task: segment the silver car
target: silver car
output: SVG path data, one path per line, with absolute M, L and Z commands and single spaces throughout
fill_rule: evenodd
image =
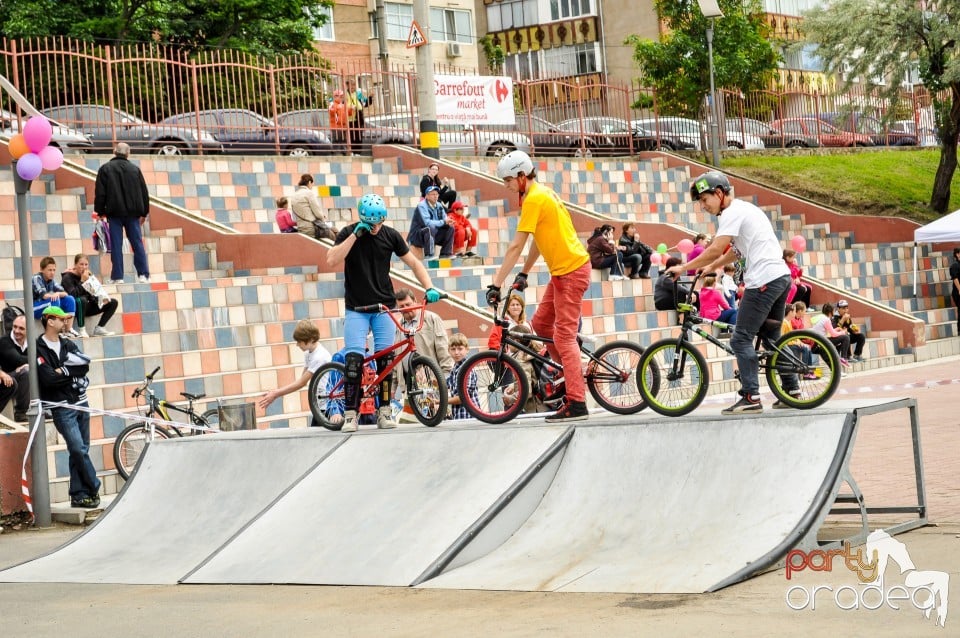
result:
M 514 132 L 501 130 L 495 131 L 488 130 L 468 124 L 439 124 L 439 138 L 440 154 L 446 156 L 479 156 L 498 157 L 515 150 L 520 150 L 529 153 L 531 145 L 527 136 Z M 418 114 L 409 112 L 366 117 L 366 127 L 373 129 L 393 128 L 418 134 L 419 124 Z
M 54 120 L 50 120 L 53 130 L 50 145 L 58 147 L 62 151 L 70 150 L 84 152 L 93 149 L 93 143 L 84 133 L 62 125 Z M 4 109 L 0 109 L 0 134 L 10 137 L 19 133 L 21 120 L 13 113 Z M 21 119 L 25 123 L 29 118 L 28 116 Z

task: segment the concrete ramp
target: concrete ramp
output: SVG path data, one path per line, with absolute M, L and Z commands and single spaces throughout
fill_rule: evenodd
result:
M 704 421 L 656 420 L 643 425 L 578 427 L 557 475 L 539 507 L 505 544 L 487 555 L 423 583 L 423 587 L 478 589 L 604 592 L 703 592 L 807 530 L 824 505 L 846 455 L 852 430 L 852 416 L 845 414 L 815 414 L 792 411 L 776 418 L 750 418 Z
M 188 583 L 290 583 L 407 586 L 445 560 L 446 553 L 503 509 L 503 504 L 537 481 L 530 481 L 539 468 L 558 455 L 573 431 L 560 426 L 522 427 L 416 430 L 385 433 L 369 432 L 354 436 L 193 573 L 182 581 Z M 513 523 L 497 543 L 501 543 L 536 506 L 551 477 L 529 500 L 521 519 Z
M 228 433 L 171 440 L 150 444 L 133 476 L 110 508 L 87 530 L 70 543 L 45 556 L 0 572 L 0 582 L 72 582 L 95 583 L 175 584 L 262 511 L 348 437 L 344 436 L 310 436 L 308 432 L 269 431 L 261 433 Z

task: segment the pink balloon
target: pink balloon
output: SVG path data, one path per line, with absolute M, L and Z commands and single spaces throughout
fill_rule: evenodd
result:
M 59 168 L 62 164 L 64 160 L 64 156 L 60 149 L 54 146 L 47 146 L 38 153 L 44 170 L 53 171 Z
M 662 262 L 661 255 L 655 252 L 650 255 L 650 260 L 651 264 L 655 265 L 659 265 Z
M 794 251 L 798 253 L 802 253 L 806 250 L 807 244 L 805 237 L 799 235 L 795 235 L 791 240 L 791 246 Z
M 29 181 L 38 177 L 41 173 L 43 169 L 42 163 L 40 158 L 37 154 L 31 153 L 27 153 L 17 160 L 16 168 L 19 176 L 23 179 Z
M 694 244 L 690 239 L 686 238 L 681 240 L 678 244 L 679 251 L 683 254 L 689 254 L 693 250 Z
M 52 127 L 49 121 L 46 117 L 38 115 L 30 118 L 23 127 L 22 135 L 30 150 L 34 153 L 38 153 L 48 145 L 51 139 L 52 133 Z

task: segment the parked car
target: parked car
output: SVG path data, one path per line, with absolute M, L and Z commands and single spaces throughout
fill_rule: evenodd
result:
M 888 131 L 879 119 L 857 112 L 828 112 L 819 114 L 820 119 L 829 123 L 841 130 L 869 136 L 874 145 L 881 146 L 916 146 L 919 142 L 914 134 L 896 131 Z
M 106 106 L 91 104 L 80 104 L 47 108 L 41 111 L 45 116 L 81 131 L 89 138 L 95 151 L 112 151 L 117 142 L 127 142 L 134 153 L 143 152 L 170 155 L 192 154 L 200 152 L 207 153 L 221 153 L 222 145 L 206 130 L 198 131 L 194 128 L 150 123 L 123 111 Z
M 634 131 L 624 119 L 600 116 L 573 118 L 558 123 L 557 128 L 568 135 L 568 147 L 575 156 L 604 156 L 627 155 L 644 150 L 653 150 L 656 146 L 656 137 L 641 138 L 639 134 L 635 136 Z
M 515 125 L 480 125 L 479 128 L 489 133 L 502 132 L 507 133 L 511 132 L 526 136 L 530 140 L 532 147 L 532 154 L 539 156 L 560 156 L 573 154 L 575 149 L 571 149 L 571 138 L 554 124 L 543 118 L 523 113 L 517 113 Z
M 478 155 L 492 157 L 501 156 L 514 150 L 521 150 L 529 153 L 531 146 L 529 138 L 516 132 L 498 130 L 488 131 L 474 125 L 460 124 L 439 124 L 439 138 L 440 154 L 445 156 L 458 155 Z M 419 122 L 417 113 L 408 111 L 391 114 L 366 117 L 366 126 L 373 128 L 391 127 L 407 131 L 417 133 Z
M 840 130 L 826 122 L 812 117 L 798 117 L 775 120 L 770 124 L 772 128 L 787 135 L 797 135 L 812 136 L 819 140 L 821 145 L 827 147 L 865 147 L 874 146 L 870 136 Z
M 50 144 L 64 151 L 70 150 L 83 152 L 93 149 L 93 144 L 87 136 L 80 131 L 64 126 L 48 117 L 53 129 Z M 14 113 L 0 108 L 0 134 L 10 137 L 19 133 L 21 122 Z M 21 121 L 25 123 L 30 117 L 26 116 Z
M 287 128 L 308 129 L 315 130 L 329 138 L 330 125 L 329 120 L 329 109 L 303 109 L 279 114 L 276 119 L 277 126 Z M 361 149 L 352 149 L 352 152 L 370 153 L 373 145 L 380 144 L 398 144 L 413 145 L 415 141 L 413 135 L 408 131 L 393 127 L 374 127 L 366 119 L 362 137 Z
M 657 118 L 650 118 L 637 121 L 641 126 L 652 131 L 657 131 L 660 136 L 670 136 L 681 140 L 695 150 L 701 150 L 701 139 L 705 140 L 706 148 L 710 149 L 710 132 L 706 125 L 692 119 L 673 116 L 664 116 Z M 720 136 L 720 145 L 724 148 L 754 150 L 762 149 L 765 145 L 761 139 L 751 134 L 745 134 L 741 131 L 720 129 L 718 132 Z
M 913 120 L 899 120 L 892 123 L 890 129 L 891 133 L 895 132 L 907 134 L 915 136 L 921 146 L 935 146 L 939 145 L 939 140 L 935 132 L 932 128 L 924 127 L 917 131 L 916 122 Z
M 313 155 L 329 155 L 333 153 L 333 146 L 329 137 L 319 131 L 305 128 L 291 128 L 279 126 L 271 120 L 252 111 L 241 109 L 213 109 L 174 115 L 163 120 L 163 124 L 182 126 L 198 126 L 203 129 L 211 131 L 218 141 L 223 143 L 223 153 L 246 154 L 276 154 L 279 149 L 280 154 L 295 157 L 303 157 Z
M 751 118 L 739 118 L 737 119 L 727 119 L 725 123 L 727 134 L 744 132 L 760 139 L 766 148 L 813 148 L 821 146 L 816 137 L 802 134 L 786 134 L 773 128 L 768 124 Z

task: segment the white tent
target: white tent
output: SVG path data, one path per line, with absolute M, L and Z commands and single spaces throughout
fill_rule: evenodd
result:
M 960 209 L 952 213 L 921 227 L 917 228 L 914 233 L 913 279 L 914 283 L 913 288 L 914 297 L 916 296 L 917 284 L 917 268 L 918 264 L 917 249 L 917 244 L 921 242 L 928 243 L 938 243 L 955 242 L 960 244 Z

